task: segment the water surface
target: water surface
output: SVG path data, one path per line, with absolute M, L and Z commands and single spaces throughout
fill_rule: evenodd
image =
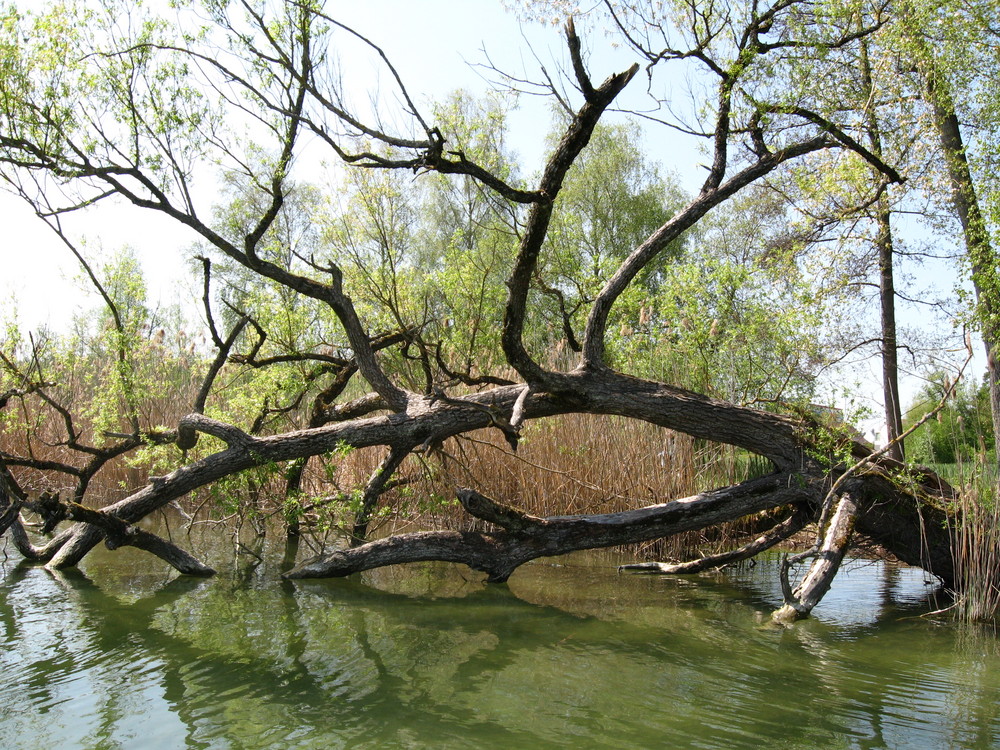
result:
M 853 560 L 810 620 L 789 629 L 770 628 L 767 615 L 780 601 L 773 562 L 690 578 L 618 574 L 617 559 L 605 554 L 577 555 L 523 566 L 506 585 L 486 585 L 480 575 L 450 564 L 389 568 L 347 579 L 288 583 L 279 579 L 279 555 L 212 558 L 223 572 L 209 580 L 180 579 L 139 552 L 98 550 L 78 571 L 57 574 L 7 561 L 0 568 L 0 748 L 536 748 L 555 747 L 826 748 L 1000 748 L 1000 649 L 996 638 L 923 616 L 935 607 L 921 571 L 876 562 Z

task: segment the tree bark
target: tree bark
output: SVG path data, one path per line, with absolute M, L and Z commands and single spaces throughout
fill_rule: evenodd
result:
M 719 568 L 754 557 L 758 554 L 771 548 L 800 531 L 810 522 L 811 517 L 807 507 L 800 505 L 785 519 L 755 539 L 740 548 L 681 563 L 648 562 L 622 565 L 618 570 L 666 574 L 692 574 Z
M 783 560 L 781 580 L 785 603 L 772 614 L 772 619 L 779 624 L 788 624 L 798 619 L 807 617 L 829 589 L 852 539 L 858 507 L 848 492 L 841 496 L 817 549 L 804 553 L 812 557 L 813 561 L 798 587 L 791 592 L 788 582 L 788 557 Z
M 636 543 L 713 525 L 784 505 L 816 502 L 815 492 L 796 486 L 789 474 L 776 474 L 730 487 L 641 509 L 610 514 L 537 518 L 501 504 L 471 489 L 460 489 L 457 495 L 464 508 L 472 515 L 499 526 L 501 530 L 493 532 L 430 531 L 399 535 L 343 550 L 339 550 L 307 560 L 284 575 L 288 578 L 336 577 L 397 563 L 435 560 L 463 563 L 474 569 L 486 572 L 491 582 L 504 582 L 518 566 L 539 557 L 560 555 L 573 551 Z

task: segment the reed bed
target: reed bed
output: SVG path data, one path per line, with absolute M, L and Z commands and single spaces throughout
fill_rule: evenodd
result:
M 53 359 L 46 371 L 46 379 L 55 383 L 44 390 L 51 401 L 37 398 L 22 398 L 0 413 L 0 449 L 7 455 L 25 457 L 38 461 L 81 466 L 91 459 L 91 454 L 69 447 L 67 416 L 71 416 L 72 429 L 79 444 L 101 448 L 113 445 L 119 438 L 114 435 L 131 432 L 119 394 L 115 394 L 113 363 L 105 357 L 66 356 Z M 142 384 L 138 409 L 139 422 L 146 428 L 173 429 L 194 401 L 205 369 L 204 364 L 194 352 L 168 350 L 160 340 L 149 340 L 133 363 L 135 381 Z M 145 485 L 153 467 L 148 456 L 137 459 L 134 453 L 110 460 L 98 472 L 89 486 L 85 501 L 92 506 L 101 507 L 116 501 Z M 15 472 L 22 487 L 32 495 L 43 491 L 72 493 L 75 483 L 74 476 L 59 471 L 43 470 L 14 464 Z M 175 451 L 174 462 L 181 458 L 180 451 Z
M 956 577 L 959 584 L 955 602 L 955 610 L 959 619 L 968 622 L 995 621 L 1000 613 L 1000 506 L 997 502 L 994 482 L 984 479 L 976 482 L 961 493 L 953 531 Z
M 440 452 L 415 459 L 405 469 L 412 481 L 385 497 L 382 528 L 378 533 L 394 532 L 411 527 L 485 531 L 490 525 L 467 515 L 453 499 L 456 486 L 472 486 L 497 500 L 537 516 L 613 513 L 668 501 L 767 471 L 766 462 L 753 462 L 732 447 L 706 444 L 687 436 L 636 420 L 611 416 L 576 414 L 545 419 L 526 425 L 517 453 L 512 452 L 496 430 L 483 430 L 447 441 Z M 687 558 L 732 542 L 733 538 L 743 536 L 746 524 L 733 525 L 680 535 L 640 545 L 631 551 L 657 558 Z

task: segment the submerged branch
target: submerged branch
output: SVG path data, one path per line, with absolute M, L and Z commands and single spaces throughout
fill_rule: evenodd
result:
M 719 568 L 754 557 L 758 554 L 771 548 L 800 531 L 810 522 L 811 514 L 806 506 L 800 505 L 787 518 L 747 544 L 737 549 L 713 555 L 708 555 L 696 560 L 673 564 L 669 563 L 651 562 L 628 564 L 619 567 L 619 572 L 624 570 L 650 573 L 675 574 L 691 574 Z
M 785 624 L 807 617 L 829 589 L 851 542 L 858 510 L 857 504 L 850 493 L 844 493 L 839 499 L 833 516 L 823 534 L 822 542 L 817 549 L 809 551 L 790 560 L 787 556 L 782 560 L 780 578 L 784 601 L 784 605 L 771 614 L 775 622 Z M 813 561 L 805 575 L 795 590 L 791 590 L 788 580 L 790 564 L 810 556 Z
M 343 576 L 377 567 L 399 563 L 435 560 L 463 563 L 474 569 L 486 572 L 492 582 L 504 582 L 517 567 L 532 559 L 575 551 L 641 542 L 723 522 L 784 505 L 815 501 L 815 491 L 794 486 L 787 474 L 775 474 L 737 485 L 635 510 L 606 514 L 536 518 L 470 490 L 459 490 L 459 499 L 473 514 L 502 526 L 505 530 L 496 532 L 467 532 L 437 531 L 398 535 L 349 549 L 336 551 L 307 560 L 286 574 L 287 578 L 302 578 Z

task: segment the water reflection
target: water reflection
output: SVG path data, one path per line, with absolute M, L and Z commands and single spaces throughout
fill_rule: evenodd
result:
M 490 586 L 457 566 L 431 565 L 379 570 L 350 580 L 281 582 L 279 553 L 265 551 L 261 557 L 232 558 L 221 576 L 207 581 L 175 578 L 166 569 L 149 570 L 147 557 L 116 554 L 89 559 L 83 573 L 58 574 L 7 564 L 1 568 L 0 747 L 213 748 L 296 747 L 625 747 L 994 747 L 1000 745 L 1000 659 L 992 636 L 972 637 L 918 616 L 929 609 L 923 578 L 912 570 L 855 562 L 810 620 L 789 630 L 769 628 L 766 615 L 778 600 L 770 564 L 690 579 L 618 575 L 610 558 L 582 556 L 525 566 L 504 586 Z

